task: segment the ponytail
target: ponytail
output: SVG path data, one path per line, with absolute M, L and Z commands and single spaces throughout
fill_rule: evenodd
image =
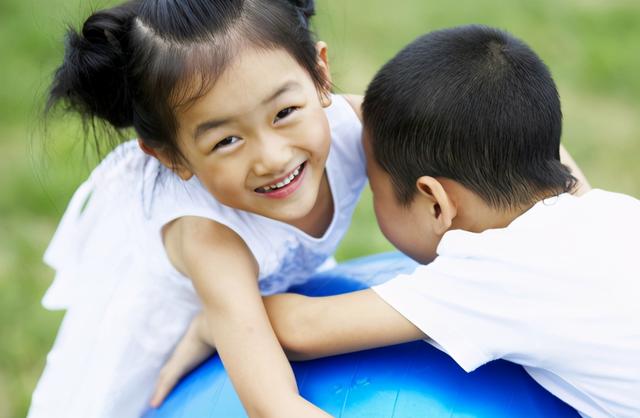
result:
M 94 13 L 85 22 L 80 33 L 72 29 L 68 30 L 65 42 L 65 55 L 63 63 L 56 71 L 49 93 L 46 110 L 50 110 L 61 102 L 69 110 L 77 112 L 87 121 L 95 117 L 105 120 L 118 129 L 127 128 L 133 126 L 133 107 L 132 94 L 128 80 L 128 45 L 129 33 L 136 15 L 136 2 L 128 2 L 118 7 Z
M 297 11 L 300 17 L 301 22 L 302 22 L 304 27 L 308 28 L 309 24 L 309 20 L 315 15 L 315 4 L 314 0 L 289 0 L 291 4 L 293 4 Z

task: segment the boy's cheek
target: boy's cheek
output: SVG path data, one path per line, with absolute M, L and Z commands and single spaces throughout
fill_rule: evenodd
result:
M 390 211 L 386 211 L 383 205 L 377 204 L 375 207 L 376 218 L 380 229 L 385 238 L 400 251 L 412 258 L 415 259 L 418 254 L 416 254 L 415 248 L 418 243 L 411 238 L 409 233 L 409 229 L 404 223 L 405 221 L 400 213 L 391 213 Z
M 409 257 L 420 264 L 427 264 L 434 260 L 436 256 L 435 250 L 429 245 L 423 241 L 415 241 L 413 242 L 404 242 L 397 244 L 392 242 L 396 248 Z
M 400 208 L 389 204 L 374 196 L 374 210 L 379 227 L 386 239 L 400 251 L 420 264 L 427 264 L 435 259 L 437 246 L 441 237 L 434 236 L 428 232 L 428 228 L 424 228 L 407 213 Z

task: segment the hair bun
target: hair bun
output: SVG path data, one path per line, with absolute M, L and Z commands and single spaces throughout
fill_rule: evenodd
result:
M 289 2 L 295 6 L 298 11 L 305 26 L 307 26 L 310 18 L 315 15 L 315 0 L 289 0 Z
M 130 127 L 133 123 L 133 105 L 127 81 L 127 58 L 126 47 L 128 35 L 134 15 L 129 8 L 122 7 L 94 13 L 86 20 L 80 33 L 72 29 L 68 30 L 66 37 L 64 62 L 56 71 L 50 92 L 47 107 L 51 108 L 59 102 L 63 102 L 71 109 L 77 111 L 86 119 L 97 117 L 107 121 L 116 128 Z

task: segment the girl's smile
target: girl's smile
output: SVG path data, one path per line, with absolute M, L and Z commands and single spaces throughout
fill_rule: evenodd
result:
M 282 178 L 274 180 L 274 182 L 270 184 L 257 188 L 255 192 L 262 194 L 267 197 L 277 199 L 286 198 L 297 190 L 298 190 L 304 179 L 304 171 L 306 160 Z

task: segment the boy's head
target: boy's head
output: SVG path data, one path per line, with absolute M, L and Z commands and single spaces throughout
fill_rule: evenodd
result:
M 432 32 L 417 39 L 401 51 L 379 71 L 367 89 L 363 106 L 366 144 L 370 158 L 370 176 L 374 164 L 394 192 L 384 198 L 395 202 L 381 202 L 376 197 L 376 210 L 383 232 L 396 244 L 383 218 L 390 219 L 389 205 L 393 204 L 397 211 L 394 223 L 403 223 L 414 232 L 417 220 L 399 212 L 414 206 L 419 195 L 435 198 L 440 185 L 448 198 L 449 185 L 467 190 L 489 209 L 505 212 L 526 208 L 543 197 L 571 190 L 575 182 L 568 169 L 560 163 L 561 110 L 557 91 L 548 69 L 538 56 L 523 42 L 502 31 L 482 26 L 466 26 Z M 440 211 L 444 209 L 437 201 L 430 208 L 440 236 L 451 227 L 451 222 Z M 400 249 L 411 254 L 405 246 L 397 245 Z M 435 179 L 438 185 L 432 185 L 429 179 Z

